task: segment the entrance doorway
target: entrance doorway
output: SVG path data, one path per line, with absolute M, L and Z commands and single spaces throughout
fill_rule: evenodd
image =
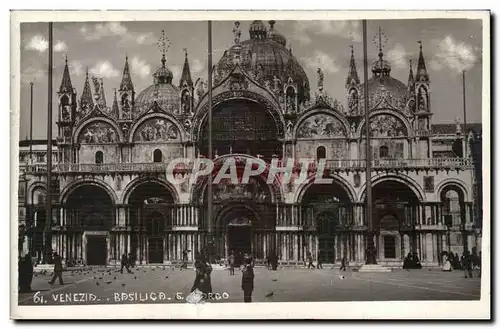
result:
M 156 238 L 148 238 L 148 263 L 158 264 L 163 263 L 164 252 L 163 247 L 164 239 L 155 237 Z
M 228 252 L 234 251 L 236 263 L 235 265 L 238 266 L 242 264 L 243 260 L 243 255 L 246 253 L 251 254 L 251 235 L 252 231 L 251 229 L 251 225 L 233 225 L 229 224 L 228 229 L 228 233 L 227 237 L 228 241 Z
M 86 249 L 86 253 L 87 265 L 106 265 L 107 255 L 107 243 L 106 236 L 88 236 L 87 239 Z
M 387 259 L 392 259 L 396 258 L 396 240 L 395 236 L 391 235 L 387 235 L 383 237 L 384 241 L 384 258 Z

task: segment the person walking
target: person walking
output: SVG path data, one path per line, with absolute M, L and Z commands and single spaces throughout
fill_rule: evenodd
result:
M 55 252 L 53 253 L 54 273 L 52 278 L 49 282 L 50 285 L 53 285 L 56 279 L 57 277 L 60 285 L 64 285 L 64 284 L 62 276 L 63 269 L 62 264 L 62 258 Z
M 131 253 L 128 253 L 128 256 L 127 261 L 130 268 L 133 268 L 135 264 L 135 262 L 133 258 Z
M 342 256 L 341 262 L 341 266 L 339 270 L 340 271 L 346 271 L 347 269 L 347 261 L 345 255 L 343 258 Z
M 234 251 L 231 251 L 231 253 L 228 258 L 229 267 L 229 271 L 230 275 L 234 275 L 235 258 Z
M 473 276 L 473 261 L 472 257 L 468 251 L 465 251 L 463 255 L 463 264 L 464 274 L 465 278 L 472 278 Z
M 123 275 L 123 268 L 125 267 L 128 273 L 131 273 L 129 266 L 129 258 L 128 258 L 126 253 L 123 253 L 122 257 L 121 258 L 121 269 L 120 271 Z
M 244 295 L 244 302 L 252 302 L 252 295 L 254 287 L 254 277 L 255 277 L 251 258 L 245 258 L 244 261 L 244 266 L 242 272 L 242 285 L 241 285 Z
M 322 250 L 320 249 L 318 250 L 317 263 L 317 269 L 323 269 L 322 264 Z
M 205 255 L 202 253 L 196 258 L 198 258 L 195 262 L 196 274 L 194 283 L 191 289 L 191 293 L 197 289 L 203 293 L 203 297 L 206 298 L 208 294 L 212 293 L 211 278 L 212 267 L 210 263 L 206 261 Z
M 313 259 L 312 255 L 310 251 L 307 252 L 308 264 L 308 268 L 309 270 L 312 266 L 313 269 L 317 267 L 313 264 Z

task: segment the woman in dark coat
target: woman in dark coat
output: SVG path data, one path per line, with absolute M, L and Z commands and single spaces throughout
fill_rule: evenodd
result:
M 195 262 L 196 274 L 195 280 L 193 285 L 191 291 L 192 292 L 197 289 L 204 293 L 204 298 L 210 293 L 212 293 L 211 278 L 212 266 L 206 262 L 204 255 L 202 253 Z
M 254 288 L 254 273 L 253 268 L 252 259 L 248 258 L 245 258 L 244 263 L 245 261 L 244 267 L 242 271 L 242 289 L 244 293 L 244 302 L 251 302 L 252 293 Z

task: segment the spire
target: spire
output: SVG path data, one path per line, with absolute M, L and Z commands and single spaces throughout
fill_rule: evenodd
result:
M 419 81 L 429 82 L 429 77 L 428 72 L 427 72 L 424 58 L 422 48 L 422 41 L 417 41 L 420 45 L 420 49 L 418 63 L 417 68 L 416 79 L 417 83 Z
M 80 101 L 80 106 L 84 109 L 85 105 L 89 105 L 91 108 L 93 105 L 93 100 L 92 93 L 89 81 L 88 70 L 88 66 L 86 69 L 86 77 L 83 90 Z
M 355 84 L 359 84 L 360 82 L 357 72 L 354 55 L 354 50 L 353 45 L 350 45 L 351 51 L 351 55 L 348 74 L 346 81 L 346 85 L 350 85 L 353 81 Z
M 134 87 L 131 78 L 129 66 L 128 61 L 128 55 L 126 55 L 125 63 L 123 71 L 122 78 L 119 91 L 129 91 L 134 90 Z
M 100 81 L 100 88 L 99 93 L 100 91 L 99 103 L 102 108 L 105 108 L 106 106 L 106 101 L 104 89 L 103 82 L 103 78 L 101 78 Z
M 112 107 L 112 113 L 115 113 L 113 114 L 118 115 L 119 110 L 118 108 L 117 93 L 115 88 L 114 91 L 114 95 Z
M 185 55 L 185 59 L 183 68 L 182 75 L 180 81 L 180 86 L 181 86 L 185 83 L 187 83 L 188 86 L 192 88 L 193 86 L 193 82 L 191 77 L 189 64 L 188 59 L 188 55 L 187 48 L 184 48 Z
M 65 65 L 63 73 L 63 75 L 59 92 L 62 93 L 71 93 L 73 89 L 70 77 L 68 65 L 67 54 L 65 60 Z
M 412 67 L 412 60 L 410 60 L 409 63 L 409 72 L 408 83 L 407 85 L 409 90 L 412 90 L 412 87 L 413 89 L 415 82 Z

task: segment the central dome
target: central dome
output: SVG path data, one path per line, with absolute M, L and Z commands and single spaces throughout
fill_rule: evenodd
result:
M 234 64 L 232 55 L 237 49 L 240 53 L 241 59 L 241 66 L 249 72 L 257 72 L 259 69 L 263 79 L 272 81 L 276 76 L 283 84 L 287 82 L 288 77 L 291 77 L 298 87 L 299 103 L 309 98 L 309 83 L 308 78 L 304 70 L 292 53 L 291 50 L 286 48 L 286 38 L 274 29 L 275 21 L 270 21 L 269 31 L 262 21 L 255 21 L 251 23 L 249 30 L 250 39 L 243 41 L 237 45 L 233 45 L 217 64 L 218 67 L 232 67 Z
M 165 65 L 166 61 L 164 54 L 161 61 L 163 65 L 153 74 L 154 80 L 153 84 L 141 91 L 135 100 L 135 106 L 138 110 L 137 113 L 140 113 L 151 108 L 155 102 L 164 110 L 173 113 L 180 107 L 180 92 L 178 88 L 172 84 L 173 74 Z

